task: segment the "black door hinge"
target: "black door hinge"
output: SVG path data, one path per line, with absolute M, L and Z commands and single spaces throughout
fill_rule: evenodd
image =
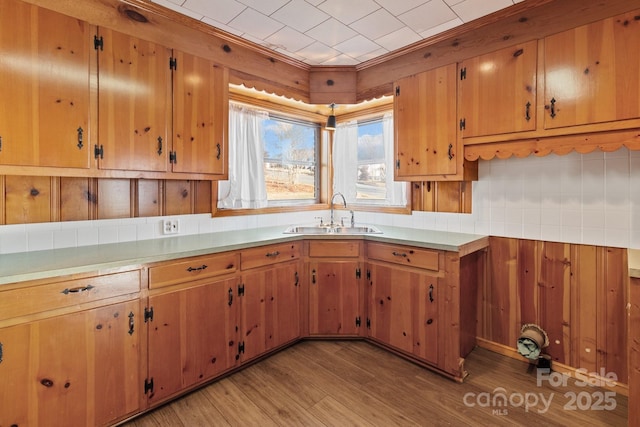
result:
M 355 322 L 356 327 L 360 327 L 361 325 L 361 319 L 358 315 L 358 317 L 356 317 Z
M 460 69 L 460 80 L 465 80 L 466 78 L 467 73 L 466 72 L 466 67 Z
M 174 151 L 170 151 L 169 154 L 169 159 L 170 163 L 177 163 L 177 153 Z
M 244 354 L 245 350 L 245 343 L 243 342 L 239 343 L 238 344 L 238 351 L 239 355 L 240 353 Z
M 400 161 L 398 158 L 396 161 L 396 169 L 400 169 Z
M 96 34 L 94 37 L 94 49 L 96 50 L 100 49 L 102 51 L 104 47 L 104 43 L 103 38 L 102 36 L 98 37 Z
M 146 394 L 150 392 L 153 393 L 154 389 L 154 381 L 152 377 L 150 380 L 145 379 L 144 382 L 144 394 Z
M 359 278 L 357 279 L 361 278 L 361 270 L 360 268 L 356 268 L 356 278 Z
M 367 329 L 371 329 L 371 322 L 369 318 L 367 318 L 366 323 L 366 325 Z
M 462 118 L 461 120 L 460 118 L 460 122 L 459 124 L 460 130 L 465 130 L 466 128 L 466 119 Z
M 177 70 L 177 59 L 172 57 L 169 60 L 169 65 L 170 69 L 175 70 Z
M 238 284 L 238 296 L 244 296 L 245 292 L 245 288 L 244 284 L 240 284 L 239 286 Z
M 104 152 L 103 145 L 97 146 L 99 145 L 95 145 L 94 148 L 94 156 L 97 160 L 98 158 L 103 159 Z
M 400 94 L 400 88 L 401 87 L 397 86 L 396 85 L 395 96 L 399 96 Z
M 367 269 L 366 277 L 368 281 L 369 280 L 371 279 L 371 273 L 369 269 Z
M 144 313 L 144 322 L 146 323 L 149 321 L 153 321 L 154 312 L 153 307 L 148 308 L 146 307 L 145 306 Z

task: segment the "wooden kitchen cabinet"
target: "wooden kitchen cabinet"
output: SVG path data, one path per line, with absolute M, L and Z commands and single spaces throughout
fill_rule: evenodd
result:
M 210 379 L 232 368 L 239 357 L 237 332 L 239 303 L 237 296 L 239 279 L 235 274 L 239 265 L 237 253 L 232 252 L 183 259 L 154 265 L 149 268 L 149 288 L 153 290 L 149 296 L 145 314 L 148 325 L 148 376 L 146 382 L 149 402 L 154 405 L 195 385 Z
M 638 49 L 640 42 L 640 22 L 637 11 L 602 20 L 567 31 L 546 37 L 544 41 L 544 64 L 545 108 L 544 127 L 547 129 L 617 121 L 640 118 L 640 53 Z
M 90 168 L 90 130 L 89 126 L 90 60 L 95 57 L 90 48 L 89 25 L 85 22 L 19 1 L 11 0 L 0 0 L 0 68 L 3 74 L 0 83 L 0 165 L 31 166 L 46 166 L 76 168 Z
M 300 337 L 300 276 L 302 268 L 301 259 L 302 254 L 300 241 L 247 249 L 241 253 L 242 277 L 241 291 L 239 293 L 240 307 L 240 331 L 241 361 L 247 361 L 292 341 Z
M 1 292 L 0 299 L 14 308 L 0 320 L 0 378 L 0 399 L 2 406 L 0 413 L 0 425 L 30 425 L 47 426 L 70 425 L 108 425 L 140 411 L 142 406 L 142 342 L 144 321 L 137 295 L 140 288 L 139 270 L 109 275 L 66 280 L 41 281 Z M 105 277 L 113 279 L 114 289 L 110 288 Z M 50 296 L 46 310 L 42 304 Z M 26 300 L 31 294 L 36 303 Z M 18 309 L 22 303 L 24 310 Z
M 463 138 L 528 131 L 536 130 L 537 56 L 537 41 L 535 40 L 462 61 L 459 66 L 459 126 Z
M 426 177 L 434 177 L 454 175 L 462 168 L 462 155 L 458 149 L 456 127 L 456 64 L 450 65 L 427 71 L 400 80 L 395 83 L 394 112 L 394 123 L 396 163 L 394 178 L 401 181 L 424 181 Z
M 353 240 L 335 241 L 310 241 L 308 248 L 309 331 L 309 335 L 340 336 L 357 336 L 365 330 L 361 327 L 363 319 L 362 310 L 363 306 L 362 265 L 361 259 L 362 253 L 362 242 Z
M 172 168 L 173 172 L 186 172 L 216 175 L 220 179 L 227 179 L 228 151 L 228 70 L 209 60 L 174 50 L 173 57 L 173 137 Z
M 171 50 L 164 46 L 104 28 L 99 28 L 96 38 L 96 48 L 98 52 L 98 109 L 99 119 L 98 142 L 95 148 L 99 169 L 166 172 L 168 168 L 168 154 L 170 147 L 168 139 L 171 121 L 171 73 L 170 66 Z
M 477 251 L 466 254 L 401 245 L 373 242 L 367 242 L 369 312 L 367 320 L 370 338 L 383 345 L 399 351 L 415 360 L 423 363 L 460 382 L 467 374 L 464 368 L 464 359 L 476 345 L 476 313 L 479 264 L 482 260 L 482 254 Z

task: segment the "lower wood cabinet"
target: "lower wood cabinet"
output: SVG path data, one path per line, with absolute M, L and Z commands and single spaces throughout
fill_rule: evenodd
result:
M 143 390 L 140 386 L 141 372 L 140 354 L 141 338 L 144 323 L 138 300 L 125 302 L 20 324 L 0 329 L 0 426 L 96 426 L 107 425 L 140 411 Z
M 211 279 L 172 291 L 150 296 L 145 316 L 148 322 L 148 374 L 146 385 L 149 401 L 152 405 L 195 385 L 210 379 L 234 367 L 238 358 L 237 327 L 238 304 L 236 296 L 238 284 L 237 276 L 216 280 Z
M 434 364 L 438 363 L 439 320 L 438 316 L 439 292 L 439 277 L 419 270 L 410 270 L 405 268 L 372 263 L 368 267 L 369 287 L 369 312 L 368 321 L 369 337 L 403 352 L 414 355 L 427 362 Z
M 362 325 L 363 290 L 362 281 L 362 241 L 352 240 L 334 240 L 330 241 L 309 241 L 308 246 L 308 258 L 307 267 L 308 271 L 309 317 L 309 335 L 336 336 L 359 336 L 363 330 Z

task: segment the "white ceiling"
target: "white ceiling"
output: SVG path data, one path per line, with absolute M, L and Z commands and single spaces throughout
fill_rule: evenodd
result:
M 355 65 L 400 48 L 520 2 L 525 0 L 150 0 L 153 2 L 311 65 Z

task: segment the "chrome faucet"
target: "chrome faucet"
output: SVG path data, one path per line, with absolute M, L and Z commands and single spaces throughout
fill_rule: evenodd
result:
M 343 202 L 344 208 L 347 208 L 347 205 L 346 200 L 343 194 L 339 192 L 333 194 L 330 204 L 330 226 L 334 226 L 334 200 L 336 196 L 340 196 L 341 197 Z

